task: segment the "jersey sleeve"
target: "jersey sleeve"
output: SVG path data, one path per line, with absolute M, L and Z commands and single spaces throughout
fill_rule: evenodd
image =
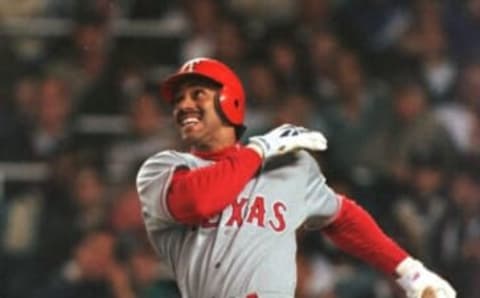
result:
M 137 175 L 136 183 L 142 209 L 142 214 L 144 218 L 147 229 L 150 231 L 175 224 L 175 221 L 167 206 L 167 194 L 170 183 L 175 170 L 180 167 L 188 167 L 188 161 L 180 155 L 172 151 L 163 151 L 147 159 L 141 167 Z
M 305 168 L 308 170 L 305 200 L 306 204 L 307 220 L 305 224 L 306 228 L 320 228 L 324 226 L 336 215 L 340 208 L 340 199 L 336 193 L 330 188 L 326 182 L 326 178 L 321 171 L 315 159 L 307 153 L 305 153 L 306 157 L 306 161 Z

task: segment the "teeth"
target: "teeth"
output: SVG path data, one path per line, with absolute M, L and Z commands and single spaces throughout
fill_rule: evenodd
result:
M 190 118 L 186 118 L 181 121 L 181 123 L 183 126 L 197 124 L 195 123 L 199 123 L 199 120 L 197 118 L 189 117 Z

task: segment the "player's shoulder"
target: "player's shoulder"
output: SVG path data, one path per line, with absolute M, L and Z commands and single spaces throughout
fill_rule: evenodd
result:
M 296 156 L 300 163 L 304 164 L 306 166 L 316 165 L 317 164 L 317 160 L 313 157 L 311 153 L 305 150 L 300 150 L 296 152 Z
M 299 161 L 306 170 L 312 171 L 316 173 L 321 173 L 321 169 L 318 160 L 309 152 L 305 150 L 299 150 L 296 154 Z
M 284 169 L 288 168 L 290 170 L 299 170 L 303 172 L 310 172 L 313 167 L 314 170 L 319 168 L 315 159 L 310 153 L 304 150 L 298 150 L 300 151 L 292 152 L 278 156 L 268 160 L 267 161 L 264 166 L 264 171 L 269 171 L 277 169 Z
M 149 157 L 143 164 L 143 166 L 153 164 L 175 164 L 179 162 L 183 162 L 188 159 L 192 158 L 191 154 L 177 151 L 173 150 L 165 150 L 157 153 Z
M 173 169 L 180 166 L 189 166 L 188 153 L 184 153 L 173 150 L 164 150 L 166 151 L 161 151 L 153 155 L 146 159 L 140 167 L 138 171 L 136 179 L 139 186 L 142 182 L 147 181 L 156 177 L 160 174 L 169 172 Z
M 191 154 L 179 152 L 174 150 L 165 150 L 157 153 L 153 155 L 146 159 L 140 167 L 139 172 L 139 176 L 146 172 L 149 172 L 153 170 L 158 170 L 164 168 L 168 168 L 188 164 L 189 156 L 187 156 Z

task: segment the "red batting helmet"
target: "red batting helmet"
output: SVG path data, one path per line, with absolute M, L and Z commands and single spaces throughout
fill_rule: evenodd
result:
M 174 95 L 173 92 L 179 80 L 189 76 L 200 76 L 211 80 L 221 85 L 220 95 L 216 103 L 216 106 L 219 113 L 227 122 L 237 127 L 243 127 L 245 110 L 245 93 L 242 85 L 236 74 L 227 66 L 221 62 L 210 58 L 196 58 L 186 62 L 171 76 L 164 81 L 161 86 L 161 96 L 168 101 L 172 101 Z

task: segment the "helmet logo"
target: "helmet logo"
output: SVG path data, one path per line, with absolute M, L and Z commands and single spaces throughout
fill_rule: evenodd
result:
M 208 59 L 202 58 L 196 58 L 194 59 L 193 59 L 184 64 L 181 69 L 180 72 L 191 72 L 195 71 L 196 65 Z

